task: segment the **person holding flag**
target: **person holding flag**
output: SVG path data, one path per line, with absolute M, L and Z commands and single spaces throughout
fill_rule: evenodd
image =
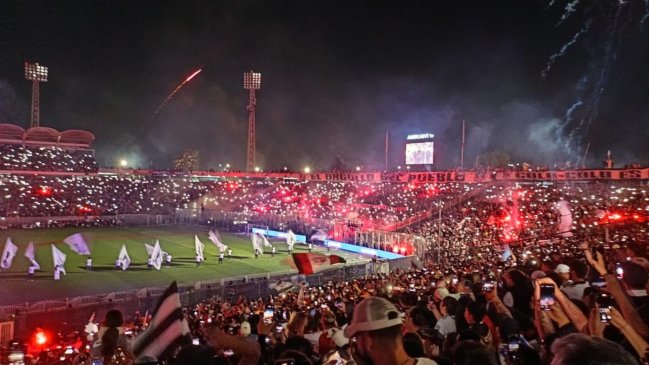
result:
M 18 248 L 11 240 L 9 237 L 7 237 L 4 248 L 2 256 L 2 260 L 0 263 L 0 267 L 5 270 L 9 269 L 12 265 L 13 259 L 16 255 Z
M 34 279 L 35 272 L 36 268 L 35 269 L 34 265 L 30 265 L 28 268 L 28 280 L 33 281 Z
M 35 251 L 33 242 L 30 242 L 27 247 L 24 256 L 29 260 L 31 264 L 30 266 L 34 266 L 34 270 L 40 270 L 40 266 L 36 260 L 35 259 Z
M 86 268 L 88 273 L 92 272 L 92 258 L 89 256 L 86 260 Z
M 218 263 L 221 264 L 223 263 L 224 257 L 224 253 L 225 252 L 221 251 L 219 253 L 219 258 Z
M 195 235 L 195 250 L 196 254 L 195 258 L 196 262 L 196 267 L 199 267 L 201 262 L 204 260 L 204 252 L 205 244 L 202 243 L 199 239 L 197 235 Z
M 125 244 L 123 244 L 120 251 L 118 258 L 116 262 L 116 267 L 119 271 L 120 268 L 123 271 L 127 269 L 130 265 L 131 261 L 130 257 L 127 252 Z
M 271 255 L 271 257 L 273 258 L 275 257 L 276 249 L 274 245 L 272 248 Z
M 66 274 L 64 267 L 66 260 L 67 256 L 62 252 L 56 248 L 54 244 L 51 245 L 52 250 L 52 254 L 54 267 L 54 280 L 60 280 L 61 273 Z

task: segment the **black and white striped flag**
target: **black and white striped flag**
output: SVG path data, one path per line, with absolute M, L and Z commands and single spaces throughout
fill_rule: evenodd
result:
M 191 344 L 190 332 L 188 324 L 186 320 L 183 316 L 177 283 L 174 281 L 165 292 L 158 303 L 150 323 L 146 330 L 136 337 L 133 344 L 133 353 L 137 363 L 145 361 L 150 361 L 154 359 L 160 361 L 166 358 L 178 343 L 179 345 L 185 339 Z

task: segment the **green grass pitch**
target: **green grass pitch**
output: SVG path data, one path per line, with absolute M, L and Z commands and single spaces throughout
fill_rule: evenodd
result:
M 0 231 L 0 244 L 4 245 L 8 236 L 20 248 L 10 269 L 0 273 L 0 305 L 30 303 L 47 299 L 62 299 L 156 286 L 165 286 L 174 280 L 183 283 L 271 272 L 291 270 L 286 243 L 274 242 L 278 253 L 273 259 L 268 251 L 256 261 L 249 237 L 220 231 L 223 242 L 233 250 L 231 259 L 226 258 L 224 264 L 218 264 L 218 249 L 208 240 L 206 227 L 174 226 L 168 227 L 81 228 L 13 230 Z M 86 257 L 74 253 L 62 241 L 65 237 L 80 231 L 92 247 L 93 273 L 87 273 L 85 266 Z M 172 255 L 172 266 L 163 265 L 161 270 L 147 270 L 147 254 L 144 243 L 152 245 L 159 239 L 162 250 Z M 67 255 L 66 268 L 67 274 L 59 281 L 53 281 L 52 243 Z M 33 281 L 27 280 L 28 259 L 24 257 L 25 248 L 30 241 L 35 242 L 36 258 L 41 267 Z M 126 245 L 132 264 L 125 272 L 115 270 L 114 264 L 122 244 Z M 198 269 L 195 264 L 194 233 L 205 245 L 205 261 Z M 336 252 L 350 262 L 359 259 L 358 255 Z M 293 252 L 307 252 L 307 246 L 297 244 Z

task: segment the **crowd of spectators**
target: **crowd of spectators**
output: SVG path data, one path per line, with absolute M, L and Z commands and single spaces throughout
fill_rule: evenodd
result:
M 39 147 L 8 144 L 0 144 L 0 170 L 46 171 L 89 173 L 95 173 L 99 170 L 93 151 L 81 149 L 64 149 L 52 146 L 43 146 Z

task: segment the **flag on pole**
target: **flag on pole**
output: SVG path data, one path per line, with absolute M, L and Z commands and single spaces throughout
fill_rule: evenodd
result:
M 261 240 L 262 238 L 263 246 L 266 247 L 273 247 L 266 237 L 266 236 L 260 234 Z
M 201 261 L 204 261 L 204 252 L 205 244 L 202 243 L 197 236 L 196 234 L 195 237 L 195 247 L 196 255 L 200 257 Z
M 311 242 L 316 241 L 321 241 L 323 242 L 327 240 L 328 238 L 328 234 L 323 230 L 317 230 L 311 237 Z
M 120 250 L 118 258 L 121 263 L 121 266 L 122 270 L 126 270 L 130 266 L 131 260 L 126 249 L 125 244 L 123 244 Z
M 54 244 L 51 245 L 52 251 L 53 263 L 55 267 L 58 266 L 61 271 L 62 272 L 67 275 L 66 271 L 65 270 L 64 265 L 66 261 L 66 256 L 63 252 L 56 248 Z
M 295 245 L 296 241 L 296 236 L 293 231 L 289 229 L 287 233 L 286 234 L 286 243 L 289 248 L 289 250 L 293 250 L 293 246 Z
M 347 261 L 345 259 L 339 256 L 335 255 L 328 256 L 321 253 L 293 253 L 292 256 L 297 269 L 301 274 L 308 275 L 312 274 L 324 267 L 339 263 L 344 263 Z
M 153 259 L 153 266 L 158 270 L 160 270 L 162 265 L 164 252 L 161 249 L 159 242 L 157 239 L 155 245 L 151 254 L 151 258 Z
M 27 247 L 24 256 L 27 257 L 36 270 L 40 270 L 40 266 L 36 260 L 35 257 L 35 252 L 34 243 L 30 242 Z
M 7 237 L 4 248 L 0 265 L 1 269 L 8 269 L 12 266 L 12 262 L 18 251 L 18 247 L 12 242 L 10 237 Z
M 136 337 L 133 343 L 133 352 L 136 364 L 153 359 L 160 361 L 164 361 L 177 344 L 184 342 L 191 339 L 189 327 L 187 322 L 183 316 L 177 283 L 174 281 L 169 287 L 160 299 L 154 312 L 150 322 L 146 330 Z
M 210 230 L 208 236 L 211 242 L 212 242 L 216 245 L 220 252 L 224 252 L 228 247 L 221 242 L 220 236 L 217 231 Z
M 152 246 L 148 244 L 145 243 L 145 247 L 148 255 L 150 258 L 152 255 L 154 250 L 154 246 Z
M 83 237 L 81 233 L 76 233 L 64 239 L 63 242 L 67 244 L 73 252 L 75 252 L 81 255 L 90 255 L 91 253 L 90 249 L 87 243 Z
M 264 245 L 262 236 L 258 233 L 253 233 L 251 236 L 253 250 L 259 250 L 259 252 L 263 254 L 263 247 Z

